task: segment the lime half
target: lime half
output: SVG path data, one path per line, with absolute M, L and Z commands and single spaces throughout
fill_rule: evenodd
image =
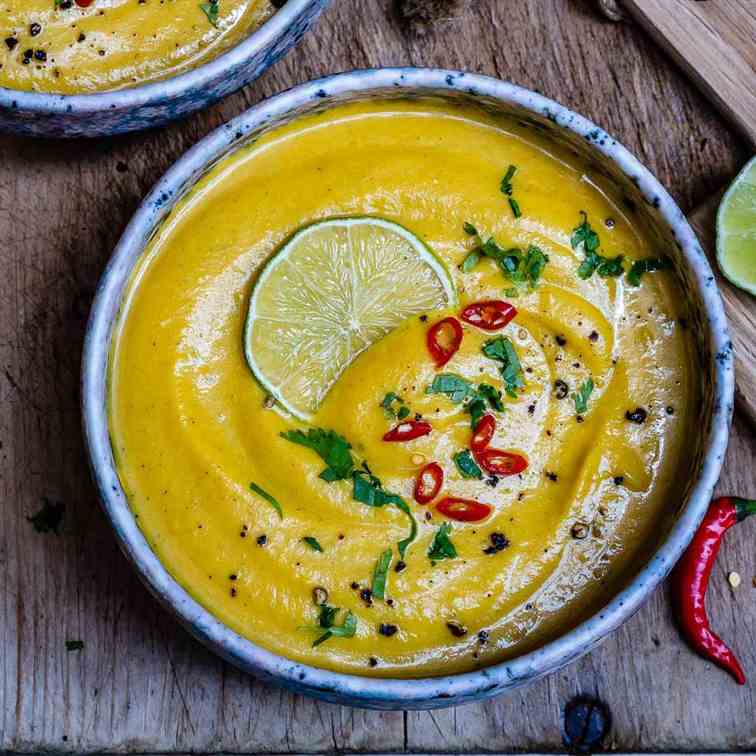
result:
M 343 371 L 361 353 L 409 317 L 452 305 L 457 300 L 453 283 L 447 268 L 420 239 L 398 224 L 369 216 L 319 222 L 299 230 L 265 265 L 252 290 L 244 336 L 244 349 L 248 365 L 261 384 L 283 407 L 301 419 L 309 419 Z
M 723 273 L 731 282 L 756 296 L 756 156 L 748 163 L 725 193 L 717 213 L 717 261 Z

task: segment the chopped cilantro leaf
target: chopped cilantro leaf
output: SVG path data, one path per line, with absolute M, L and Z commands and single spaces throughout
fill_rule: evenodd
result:
M 440 373 L 434 377 L 433 381 L 426 389 L 426 394 L 431 394 L 444 393 L 453 403 L 458 403 L 475 394 L 475 390 L 471 383 L 465 379 L 452 373 Z
M 218 27 L 219 4 L 219 0 L 210 0 L 209 2 L 200 4 L 199 7 L 205 14 L 208 20 L 214 27 Z
M 320 478 L 328 482 L 346 479 L 350 477 L 354 468 L 354 461 L 350 452 L 351 446 L 343 437 L 331 430 L 326 430 L 319 428 L 309 428 L 306 434 L 300 430 L 292 430 L 281 433 L 282 437 L 289 441 L 313 449 L 328 466 L 320 474 Z
M 63 519 L 65 509 L 65 505 L 61 502 L 54 502 L 43 496 L 41 509 L 33 515 L 26 518 L 33 526 L 38 533 L 53 533 L 57 535 Z
M 482 256 L 480 252 L 477 249 L 470 252 L 463 261 L 460 266 L 460 270 L 464 273 L 469 273 L 476 267 Z
M 453 459 L 463 478 L 471 478 L 482 479 L 483 475 L 482 471 L 473 458 L 471 452 L 466 449 L 453 455 Z
M 594 389 L 594 384 L 592 378 L 589 377 L 579 388 L 577 392 L 572 394 L 572 397 L 575 403 L 576 413 L 579 415 L 586 414 L 588 407 L 588 400 Z
M 428 558 L 433 562 L 448 558 L 450 559 L 457 558 L 457 551 L 449 537 L 453 527 L 448 523 L 443 523 L 436 533 L 428 551 Z
M 410 414 L 410 410 L 401 397 L 394 392 L 388 392 L 384 397 L 380 405 L 384 409 L 384 413 L 388 418 L 402 420 Z
M 374 598 L 382 600 L 385 598 L 385 594 L 388 572 L 392 558 L 392 549 L 387 549 L 381 555 L 378 560 L 374 569 L 371 588 L 371 591 Z
M 581 210 L 580 213 L 584 220 L 573 230 L 571 238 L 571 245 L 573 249 L 577 249 L 583 243 L 585 252 L 590 252 L 596 251 L 600 245 L 599 237 L 590 225 L 586 212 Z
M 471 415 L 471 427 L 474 431 L 478 423 L 485 413 L 486 409 L 485 401 L 479 396 L 467 403 L 464 410 Z
M 407 504 L 400 496 L 385 491 L 382 486 L 381 481 L 366 468 L 353 471 L 353 498 L 362 503 L 375 507 L 382 507 L 386 505 L 394 505 L 408 516 L 411 523 L 410 535 L 397 544 L 400 555 L 403 559 L 407 548 L 417 535 L 417 524 Z
M 277 512 L 280 518 L 283 519 L 283 511 L 278 501 L 272 496 L 255 483 L 251 481 L 250 485 L 250 489 L 268 502 Z
M 577 269 L 577 276 L 585 281 L 595 273 L 602 277 L 618 277 L 624 273 L 623 254 L 615 257 L 605 257 L 598 252 L 600 241 L 599 237 L 591 227 L 586 212 L 580 210 L 583 220 L 573 231 L 571 238 L 571 244 L 574 249 L 581 247 L 584 257 Z
M 517 398 L 517 390 L 525 385 L 522 369 L 517 354 L 511 341 L 507 337 L 499 336 L 485 342 L 482 349 L 484 355 L 501 363 L 500 369 L 506 392 L 511 398 Z
M 324 550 L 316 538 L 311 536 L 306 536 L 301 539 L 309 546 L 309 547 L 315 551 L 323 553 Z
M 351 638 L 355 635 L 357 627 L 357 622 L 356 618 L 351 611 L 347 611 L 341 626 L 335 624 L 335 618 L 340 609 L 323 605 L 320 610 L 319 624 L 321 628 L 327 628 L 325 632 L 313 642 L 313 648 L 333 637 Z
M 627 274 L 627 281 L 630 285 L 635 287 L 640 286 L 642 276 L 645 273 L 668 269 L 672 266 L 670 262 L 667 258 L 644 258 L 633 262 L 631 268 Z
M 491 408 L 497 411 L 502 412 L 505 408 L 502 401 L 502 395 L 500 391 L 490 384 L 482 383 L 478 387 L 478 391 L 488 402 Z

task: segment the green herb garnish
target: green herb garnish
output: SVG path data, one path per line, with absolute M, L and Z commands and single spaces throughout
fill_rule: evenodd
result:
M 488 402 L 491 408 L 502 413 L 505 409 L 502 399 L 502 395 L 500 391 L 490 384 L 484 383 L 478 384 L 478 393 L 484 397 Z
M 463 478 L 469 479 L 471 478 L 482 479 L 483 475 L 481 468 L 478 466 L 469 450 L 466 449 L 453 455 L 453 459 Z
M 471 423 L 473 430 L 486 410 L 486 400 L 492 409 L 502 412 L 505 408 L 501 400 L 501 392 L 491 385 L 486 383 L 479 384 L 477 389 L 466 379 L 451 373 L 441 373 L 436 376 L 430 386 L 426 387 L 426 393 L 431 394 L 444 393 L 453 403 L 460 403 L 466 400 L 465 411 L 471 415 Z
M 594 389 L 594 384 L 592 378 L 589 377 L 579 388 L 577 392 L 572 394 L 572 397 L 575 403 L 576 413 L 579 415 L 586 414 L 588 407 L 588 400 Z
M 309 547 L 315 551 L 323 553 L 324 550 L 316 538 L 311 536 L 306 536 L 301 539 L 309 546 Z
M 219 8 L 219 0 L 209 0 L 209 2 L 200 4 L 199 7 L 204 13 L 211 24 L 217 28 L 218 24 Z
M 394 392 L 388 392 L 384 397 L 380 405 L 383 409 L 386 416 L 390 419 L 394 419 L 403 420 L 410 414 L 410 410 L 401 397 Z
M 81 640 L 66 640 L 65 643 L 66 650 L 69 652 L 76 651 L 80 651 L 84 649 L 84 642 Z
M 382 553 L 377 562 L 374 569 L 371 588 L 371 592 L 374 598 L 384 600 L 388 573 L 392 558 L 392 549 L 387 549 Z
M 347 611 L 341 626 L 335 624 L 336 616 L 341 609 L 329 606 L 325 604 L 320 607 L 319 623 L 319 627 L 327 630 L 311 644 L 315 647 L 333 637 L 351 638 L 355 635 L 357 627 L 357 622 L 356 618 L 351 611 Z
M 278 514 L 281 519 L 283 519 L 283 511 L 278 501 L 272 496 L 255 483 L 251 481 L 250 485 L 250 489 L 271 504 Z
M 41 509 L 33 515 L 26 518 L 33 526 L 38 533 L 53 533 L 57 535 L 63 520 L 65 505 L 61 502 L 54 502 L 43 496 Z
M 517 389 L 523 388 L 525 384 L 522 369 L 517 354 L 511 341 L 507 337 L 499 336 L 485 342 L 482 349 L 484 355 L 501 363 L 500 369 L 506 392 L 511 398 L 517 398 Z
M 309 428 L 306 434 L 300 430 L 283 431 L 280 435 L 287 440 L 314 450 L 328 466 L 320 474 L 320 478 L 328 482 L 346 479 L 350 477 L 354 468 L 354 461 L 350 451 L 351 446 L 343 437 L 331 430 L 326 430 L 319 428 Z
M 428 551 L 428 558 L 433 562 L 448 558 L 450 559 L 457 558 L 457 552 L 449 537 L 453 527 L 448 523 L 443 523 L 436 533 Z
M 645 273 L 668 269 L 672 267 L 670 261 L 665 258 L 647 258 L 634 261 L 630 269 L 627 274 L 627 282 L 632 286 L 640 286 L 641 278 Z
M 371 473 L 367 465 L 363 465 L 363 469 L 353 471 L 353 499 L 373 507 L 382 507 L 388 505 L 394 505 L 409 517 L 411 525 L 409 536 L 396 544 L 401 558 L 404 557 L 407 547 L 415 540 L 417 533 L 417 524 L 411 511 L 406 503 L 400 496 L 385 491 L 380 480 Z
M 519 205 L 512 195 L 513 195 L 513 191 L 512 180 L 517 170 L 517 167 L 510 164 L 500 184 L 500 189 L 503 194 L 507 196 L 509 204 L 515 218 L 519 218 L 521 215 Z
M 623 254 L 612 258 L 603 256 L 598 252 L 600 241 L 598 234 L 592 229 L 585 211 L 580 211 L 583 220 L 573 231 L 571 238 L 571 246 L 575 249 L 582 247 L 584 257 L 577 270 L 578 277 L 584 280 L 588 279 L 595 273 L 602 277 L 618 277 L 624 273 Z
M 426 389 L 427 394 L 443 393 L 454 403 L 459 403 L 470 397 L 475 395 L 475 390 L 472 384 L 465 379 L 452 373 L 440 373 L 434 377 L 433 381 Z

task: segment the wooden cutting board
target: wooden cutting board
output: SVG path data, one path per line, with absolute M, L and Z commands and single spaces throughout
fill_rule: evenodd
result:
M 682 67 L 698 84 L 719 110 L 741 133 L 756 152 L 756 0 L 622 0 L 621 5 Z M 717 279 L 729 320 L 736 361 L 736 398 L 738 409 L 756 429 L 756 298 L 730 284 L 720 273 L 715 260 L 715 216 L 721 193 L 690 213 L 690 220 L 708 254 Z

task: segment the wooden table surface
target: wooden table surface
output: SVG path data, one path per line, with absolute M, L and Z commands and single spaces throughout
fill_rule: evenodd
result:
M 315 76 L 355 67 L 407 64 L 447 66 L 491 74 L 539 90 L 597 121 L 644 161 L 687 211 L 724 184 L 747 158 L 746 146 L 638 27 L 601 20 L 588 0 L 467 0 L 461 16 L 422 35 L 398 22 L 391 0 L 336 0 L 302 44 L 256 83 L 209 111 L 156 132 L 89 142 L 45 142 L 0 138 L 0 750 L 175 752 L 466 752 L 562 749 L 561 723 L 564 703 L 580 692 L 604 699 L 614 716 L 609 746 L 620 750 L 729 751 L 756 750 L 756 586 L 755 522 L 747 522 L 729 535 L 714 572 L 709 605 L 715 625 L 732 644 L 753 681 L 743 688 L 688 651 L 672 626 L 667 591 L 659 589 L 641 611 L 590 655 L 538 683 L 492 701 L 435 712 L 368 712 L 319 703 L 261 683 L 216 658 L 186 634 L 148 595 L 120 553 L 90 484 L 80 430 L 78 375 L 83 332 L 92 292 L 117 238 L 145 192 L 177 157 L 213 128 L 268 95 Z M 754 435 L 737 417 L 720 490 L 756 496 Z M 66 503 L 61 535 L 38 535 L 27 520 L 45 498 Z M 743 585 L 731 591 L 725 577 L 731 569 L 743 575 Z M 83 639 L 83 651 L 66 651 L 65 640 Z

